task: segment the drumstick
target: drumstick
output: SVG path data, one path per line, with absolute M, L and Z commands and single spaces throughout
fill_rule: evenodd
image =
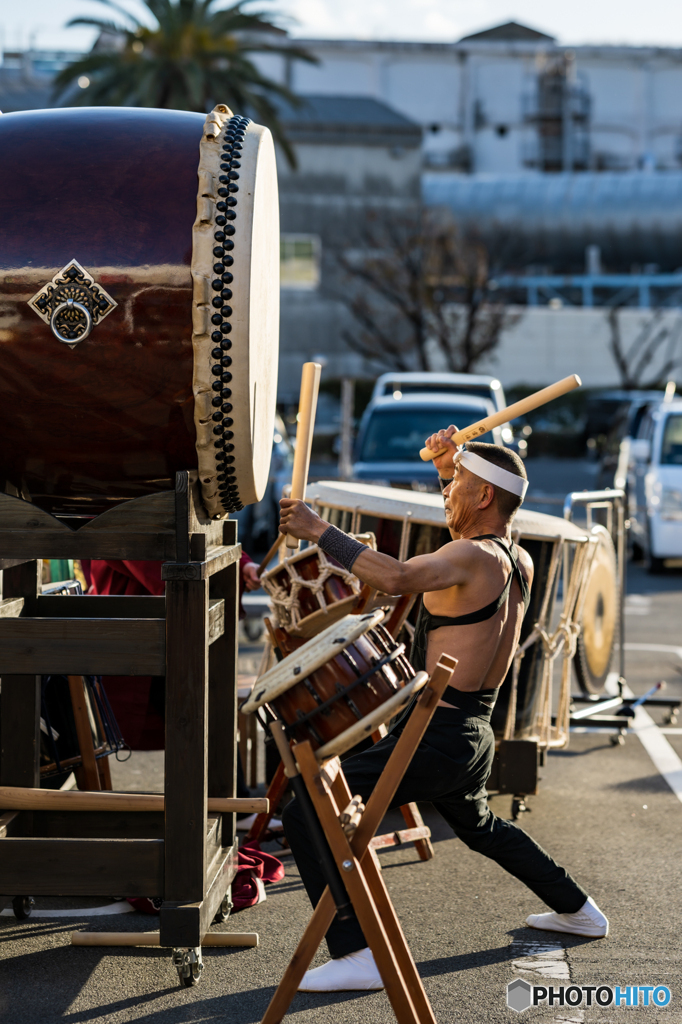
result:
M 580 386 L 582 382 L 579 376 L 571 375 L 469 426 L 456 432 L 451 439 L 453 443 L 459 445 L 477 438 L 491 430 L 543 405 L 568 392 Z M 448 451 L 447 447 L 435 452 L 425 446 L 420 452 L 420 456 L 423 461 L 430 461 Z
M 302 373 L 296 438 L 290 499 L 305 499 L 307 481 L 312 443 L 321 370 L 321 364 L 310 362 L 303 364 Z M 286 539 L 286 548 L 297 550 L 299 545 L 299 540 L 287 534 Z
M 257 571 L 258 576 L 261 576 L 272 559 L 276 554 L 285 538 L 285 534 L 279 534 L 276 540 L 268 551 L 264 558 L 262 560 L 256 571 Z
M 94 792 L 49 790 L 45 789 L 0 786 L 0 809 L 5 810 L 104 811 L 164 811 L 165 799 L 163 794 L 122 793 L 107 791 Z M 212 798 L 208 797 L 208 811 L 214 813 L 261 813 L 269 811 L 268 800 L 263 798 Z

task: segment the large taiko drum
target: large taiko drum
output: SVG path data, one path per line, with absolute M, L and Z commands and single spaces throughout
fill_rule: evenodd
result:
M 132 108 L 77 108 L 9 114 L 0 118 L 0 483 L 55 515 L 94 515 L 121 501 L 173 487 L 177 470 L 198 469 L 204 503 L 215 518 L 260 499 L 267 483 L 276 395 L 279 283 L 279 231 L 275 155 L 270 131 L 218 105 L 211 114 Z
M 295 742 L 309 741 L 319 759 L 338 755 L 364 739 L 408 704 L 414 693 L 424 686 L 428 678 L 425 672 L 416 673 L 406 657 L 404 644 L 396 642 L 381 623 L 385 613 L 380 609 L 368 614 L 346 616 L 289 655 L 258 679 L 248 700 L 240 710 L 248 715 L 264 705 L 283 723 L 287 736 Z

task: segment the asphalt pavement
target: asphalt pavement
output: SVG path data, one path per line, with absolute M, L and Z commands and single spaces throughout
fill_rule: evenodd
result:
M 491 861 L 466 849 L 428 805 L 422 809 L 434 836 L 435 858 L 422 864 L 411 846 L 381 854 L 382 870 L 439 1024 L 526 1021 L 536 1024 L 576 1024 L 630 1020 L 682 1023 L 681 896 L 682 764 L 675 794 L 661 772 L 665 766 L 674 785 L 675 758 L 682 754 L 682 722 L 672 726 L 658 709 L 640 724 L 656 742 L 647 750 L 635 733 L 618 747 L 602 732 L 572 734 L 569 748 L 549 755 L 538 790 L 520 824 L 582 883 L 611 920 L 610 937 L 596 941 L 532 930 L 523 925 L 527 915 L 545 910 L 535 896 Z M 112 904 L 112 894 L 87 900 L 38 898 L 33 918 L 20 924 L 5 912 L 0 918 L 0 1021 L 4 1024 L 81 1024 L 93 1021 L 169 1024 L 210 1021 L 251 1024 L 259 1021 L 309 917 L 309 906 L 291 855 L 285 855 L 286 879 L 268 888 L 266 902 L 232 917 L 219 930 L 260 932 L 258 949 L 204 950 L 205 971 L 198 987 L 179 989 L 168 950 L 72 948 L 68 942 L 72 930 L 150 930 L 155 919 L 136 913 L 91 917 L 86 911 Z M 653 577 L 638 566 L 629 566 L 626 623 L 626 676 L 632 691 L 639 695 L 660 679 L 667 679 L 667 694 L 682 696 L 682 572 L 674 569 Z M 667 1007 L 537 1007 L 518 1014 L 506 1007 L 506 985 L 516 977 L 541 986 L 667 986 L 673 995 Z M 387 997 L 383 993 L 297 994 L 288 1017 L 299 1024 L 387 1024 L 394 1019 Z M 160 754 L 138 754 L 126 768 L 126 789 L 160 788 Z M 492 796 L 490 806 L 501 818 L 510 816 L 510 797 Z M 49 916 L 49 912 L 69 910 L 74 916 Z M 389 816 L 382 831 L 400 822 Z M 327 958 L 323 947 L 314 963 Z

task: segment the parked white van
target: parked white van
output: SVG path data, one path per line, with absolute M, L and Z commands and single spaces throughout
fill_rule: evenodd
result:
M 660 403 L 646 415 L 635 438 L 630 443 L 628 483 L 629 497 L 629 514 L 635 551 L 638 547 L 646 558 L 650 572 L 661 571 L 666 559 L 682 559 L 682 400 Z

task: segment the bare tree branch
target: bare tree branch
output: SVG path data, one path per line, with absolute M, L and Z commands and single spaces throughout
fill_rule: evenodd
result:
M 679 342 L 682 329 L 679 318 L 673 326 L 661 323 L 666 311 L 664 308 L 658 308 L 645 318 L 631 343 L 627 347 L 624 341 L 620 315 L 624 306 L 621 304 L 610 308 L 607 317 L 610 332 L 609 347 L 620 376 L 622 388 L 626 390 L 645 389 L 664 386 L 673 372 L 680 367 Z M 645 373 L 661 354 L 664 361 L 660 368 L 646 380 Z
M 452 372 L 473 372 L 498 346 L 502 330 L 514 321 L 501 296 L 490 287 L 487 249 L 479 240 L 461 235 L 455 224 L 441 212 L 416 208 L 396 214 L 368 212 L 362 220 L 359 243 L 338 255 L 337 262 L 344 284 L 335 294 L 350 310 L 359 331 L 344 334 L 348 346 L 365 357 L 396 369 L 437 369 L 443 367 Z

